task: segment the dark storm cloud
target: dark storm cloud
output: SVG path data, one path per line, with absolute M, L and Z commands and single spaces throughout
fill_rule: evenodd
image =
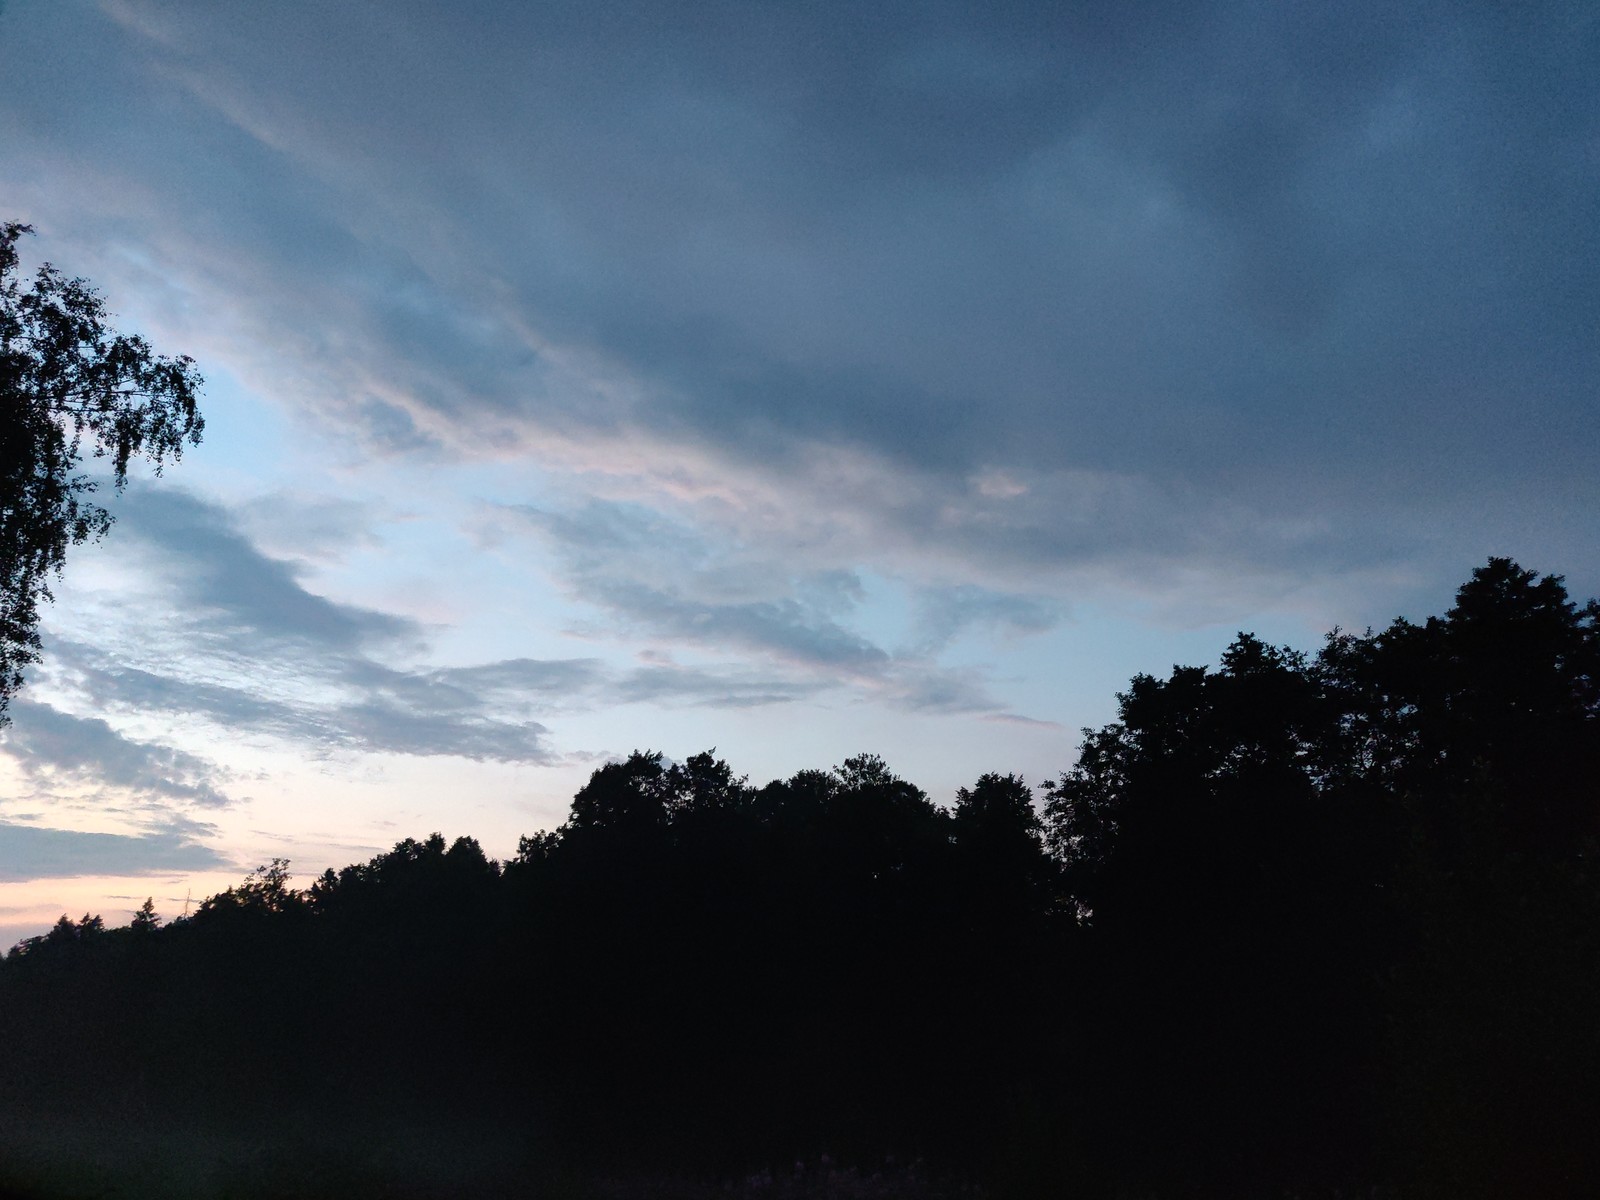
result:
M 226 858 L 194 839 L 194 829 L 183 823 L 137 835 L 56 829 L 0 822 L 0 882 L 15 883 L 45 878 L 203 871 L 231 865 Z
M 215 764 L 180 750 L 128 738 L 100 719 L 75 717 L 45 704 L 15 698 L 10 705 L 12 723 L 0 745 L 0 752 L 12 758 L 29 778 L 42 783 L 59 780 L 125 789 L 157 800 L 206 807 L 222 807 L 232 802 L 219 786 L 223 773 Z
M 1600 165 L 1600 28 L 1588 3 L 983 5 L 454 4 L 218 6 L 121 0 L 118 32 L 85 18 L 67 32 L 21 26 L 20 71 L 62 59 L 106 70 L 23 78 L 7 103 L 22 162 L 51 162 L 54 140 L 185 227 L 167 250 L 227 296 L 294 393 L 365 428 L 374 448 L 481 450 L 507 428 L 600 440 L 629 430 L 662 449 L 764 467 L 781 483 L 820 446 L 870 458 L 891 484 L 864 515 L 940 550 L 1040 570 L 1117 559 L 1143 574 L 1156 565 L 1335 576 L 1397 555 L 1470 560 L 1514 537 L 1529 554 L 1575 557 L 1594 544 L 1600 489 L 1595 477 Z M 1083 536 L 1059 472 L 1101 473 L 1138 491 L 1133 540 Z M 995 468 L 1035 478 L 1031 497 L 979 536 L 942 514 L 969 506 L 968 481 Z M 735 606 L 715 619 L 764 637 L 791 617 Z M 55 81 L 85 77 L 132 101 L 120 107 Z

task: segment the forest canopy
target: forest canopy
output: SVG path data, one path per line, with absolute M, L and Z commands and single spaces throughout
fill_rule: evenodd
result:
M 1110 725 L 1085 732 L 1077 764 L 1036 791 L 1015 774 L 985 773 L 944 808 L 872 754 L 756 787 L 710 750 L 677 763 L 647 750 L 596 769 L 560 827 L 525 836 L 509 861 L 493 861 L 471 837 L 413 839 L 298 888 L 282 859 L 165 924 L 149 903 L 127 929 L 85 915 L 15 947 L 0 966 L 0 1022 L 16 1033 L 0 1068 L 0 1101 L 16 1110 L 110 1120 L 177 1094 L 217 1119 L 359 1144 L 362 1130 L 470 1121 L 516 1147 L 496 1184 L 512 1195 L 553 1169 L 723 1181 L 823 1153 L 858 1164 L 914 1161 L 997 1194 L 1591 1196 L 1600 1185 L 1600 1008 L 1600 604 L 1575 605 L 1561 581 L 1498 558 L 1474 572 L 1444 616 L 1329 637 L 1314 655 L 1240 634 L 1215 665 L 1133 678 Z M 321 1142 L 282 1170 L 347 1161 Z

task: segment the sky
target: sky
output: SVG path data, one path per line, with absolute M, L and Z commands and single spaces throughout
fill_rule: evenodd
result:
M 757 783 L 871 751 L 942 803 L 988 770 L 1044 782 L 1072 765 L 1081 728 L 1108 722 L 1131 675 L 1215 661 L 1238 630 L 1313 651 L 1326 631 L 1442 612 L 1473 568 L 1500 554 L 1600 594 L 1600 15 L 1593 3 L 721 3 L 711 2 L 11 0 L 0 9 L 0 217 L 34 224 L 22 255 L 94 281 L 122 328 L 197 360 L 206 378 L 204 444 L 105 501 L 118 522 L 105 542 L 75 549 L 43 623 L 44 651 L 0 736 L 0 944 L 89 910 L 121 925 L 148 895 L 167 918 L 273 857 L 289 857 L 297 882 L 438 829 L 508 857 L 521 834 L 555 826 L 595 765 L 639 747 L 680 759 L 710 747 Z

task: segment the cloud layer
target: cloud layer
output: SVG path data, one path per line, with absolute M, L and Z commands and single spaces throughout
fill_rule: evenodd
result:
M 136 829 L 120 842 L 49 841 L 39 813 L 5 812 L 40 862 L 69 843 L 161 862 L 222 841 L 200 819 L 234 820 L 269 769 L 357 762 L 435 787 L 447 770 L 500 781 L 500 801 L 611 746 L 612 728 L 743 729 L 762 751 L 880 735 L 946 755 L 1031 751 L 1097 714 L 1071 688 L 1162 666 L 1150 630 L 1275 620 L 1298 631 L 1429 612 L 1488 554 L 1567 574 L 1575 594 L 1600 593 L 1600 273 L 1600 27 L 1592 3 L 1275 5 L 1157 0 L 1117 5 L 451 1 L 218 5 L 190 0 L 11 4 L 0 16 L 0 212 L 39 226 L 35 250 L 96 281 L 125 320 L 212 374 L 211 435 L 170 486 L 133 487 L 109 543 L 76 559 L 6 755 L 38 794 L 113 797 Z
M 102 875 L 109 876 L 163 872 L 196 872 L 231 866 L 228 859 L 195 839 L 191 831 L 179 828 L 134 835 L 43 828 L 0 821 L 0 882 L 16 883 L 39 879 Z
M 464 665 L 429 664 L 429 631 L 415 620 L 335 600 L 308 589 L 301 565 L 264 554 L 224 506 L 171 486 L 135 485 L 120 499 L 112 542 L 97 552 L 115 566 L 116 591 L 104 599 L 117 612 L 133 606 L 145 614 L 136 627 L 113 626 L 93 642 L 55 632 L 48 641 L 41 676 L 65 704 L 126 719 L 200 721 L 228 737 L 261 737 L 315 755 L 346 751 L 530 763 L 551 761 L 548 719 L 630 703 L 676 706 L 746 707 L 795 702 L 838 689 L 914 710 L 1001 712 L 1006 706 L 986 693 L 981 670 L 940 667 L 936 653 L 974 622 L 1031 631 L 1050 627 L 1056 617 L 1039 601 L 971 587 L 926 590 L 917 627 L 920 645 L 888 650 L 852 626 L 863 588 L 852 572 L 793 569 L 757 549 L 737 551 L 644 508 L 595 501 L 565 513 L 523 508 L 499 510 L 499 527 L 530 530 L 546 544 L 554 570 L 574 598 L 601 614 L 607 635 L 668 648 L 627 665 L 600 656 L 539 659 L 522 656 Z M 71 769 L 115 785 L 203 803 L 226 803 L 197 758 L 128 739 L 99 718 L 83 718 L 23 702 L 9 751 L 35 768 Z M 78 623 L 95 632 L 93 595 L 80 596 Z
M 3 751 L 18 763 L 28 779 L 44 785 L 93 785 L 113 788 L 177 805 L 221 808 L 232 802 L 221 789 L 223 772 L 213 763 L 174 748 L 138 741 L 122 735 L 101 718 L 77 718 L 45 704 L 13 699 L 9 708 L 14 725 L 8 732 Z
M 1069 7 L 804 6 L 413 4 L 370 11 L 300 3 L 243 11 L 119 0 L 70 52 L 79 62 L 105 58 L 103 94 L 132 97 L 122 114 L 40 78 L 10 100 L 24 161 L 49 169 L 45 136 L 92 142 L 102 179 L 141 198 L 164 257 L 236 327 L 236 363 L 387 453 L 529 453 L 555 466 L 639 471 L 655 485 L 734 486 L 752 469 L 791 501 L 861 527 L 868 553 L 930 551 L 1012 574 L 1092 566 L 1137 579 L 1166 567 L 1337 577 L 1419 556 L 1461 564 L 1514 537 L 1557 561 L 1593 544 L 1600 496 L 1591 470 L 1600 308 L 1593 201 L 1600 190 L 1595 24 L 1588 6 L 1343 5 L 1327 12 L 1242 5 L 1131 4 L 1091 16 Z M 125 136 L 153 103 L 175 111 L 152 148 Z M 818 465 L 837 453 L 865 476 L 841 497 Z M 38 214 L 59 226 L 102 219 L 70 211 Z M 20 194 L 58 198 L 33 180 Z

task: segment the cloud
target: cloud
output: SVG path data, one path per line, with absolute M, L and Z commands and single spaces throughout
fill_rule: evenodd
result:
M 377 643 L 420 636 L 417 623 L 391 614 L 329 600 L 303 587 L 296 564 L 264 555 L 223 508 L 178 488 L 138 486 L 127 489 L 116 506 L 120 537 L 138 542 L 138 552 L 152 558 L 150 577 L 160 580 L 180 599 L 189 629 L 221 641 L 285 650 L 346 651 Z
M 247 499 L 232 509 L 232 516 L 257 549 L 267 555 L 281 559 L 341 562 L 355 549 L 377 548 L 383 545 L 374 528 L 385 515 L 370 504 L 348 498 L 319 495 L 291 489 L 278 489 L 271 493 Z
M 250 679 L 247 673 L 225 683 L 196 681 L 190 674 L 207 666 L 201 659 L 169 660 L 157 671 L 129 664 L 120 656 L 79 643 L 52 641 L 46 650 L 56 685 L 80 694 L 104 710 L 130 714 L 169 713 L 199 717 L 232 734 L 258 734 L 321 752 L 337 750 L 414 755 L 454 755 L 482 761 L 534 762 L 548 759 L 547 727 L 526 717 L 529 688 L 498 686 L 493 677 L 517 672 L 527 685 L 529 673 L 511 663 L 467 670 L 454 682 L 450 671 L 402 671 L 359 656 L 309 656 L 293 664 L 299 679 L 272 678 L 273 665 L 263 664 L 263 678 Z M 550 663 L 553 673 L 572 675 L 571 664 Z M 247 656 L 234 664 L 248 670 Z
M 214 763 L 174 748 L 129 739 L 100 718 L 81 718 L 26 699 L 13 699 L 9 707 L 12 722 L 0 747 L 0 751 L 15 760 L 27 777 L 41 784 L 61 782 L 115 788 L 167 802 L 211 808 L 225 807 L 233 802 L 220 786 L 227 774 Z
M 55 829 L 0 821 L 0 882 L 15 883 L 47 878 L 205 871 L 233 865 L 224 857 L 195 839 L 191 830 L 182 824 L 137 835 Z
M 367 12 L 302 3 L 248 11 L 124 0 L 71 48 L 120 105 L 29 74 L 7 99 L 22 161 L 67 170 L 51 147 L 67 128 L 99 187 L 35 188 L 41 213 L 93 245 L 107 220 L 90 209 L 109 186 L 170 216 L 139 235 L 237 336 L 215 355 L 385 454 L 542 455 L 551 467 L 628 448 L 664 488 L 677 470 L 715 480 L 733 463 L 759 472 L 798 506 L 815 498 L 809 464 L 835 450 L 870 466 L 884 484 L 855 498 L 870 540 L 1007 568 L 1208 564 L 1216 574 L 1344 576 L 1348 562 L 1383 571 L 1397 555 L 1450 560 L 1533 525 L 1571 560 L 1594 542 L 1591 398 L 1600 287 L 1583 265 L 1595 258 L 1595 28 L 1583 5 L 1555 0 L 1517 11 L 1354 4 L 1319 12 L 1155 3 L 1099 14 L 1005 3 L 970 12 L 818 4 L 797 11 L 610 3 L 558 14 L 483 2 Z M 1032 497 L 990 528 L 967 482 L 997 472 L 1033 479 Z M 1084 477 L 1136 492 L 1097 538 L 1081 528 Z M 152 146 L 127 135 L 156 102 L 172 113 Z M 1116 531 L 1173 532 L 1120 557 Z M 41 47 L 19 64 L 57 62 L 61 48 Z M 1487 531 L 1478 497 L 1495 495 Z
M 226 508 L 182 489 L 132 485 L 117 507 L 116 555 L 131 589 L 153 588 L 162 596 L 133 639 L 124 632 L 105 645 L 51 634 L 41 673 L 100 710 L 131 714 L 166 713 L 196 715 L 231 733 L 251 732 L 318 748 L 427 755 L 448 754 L 493 761 L 539 761 L 547 756 L 544 726 L 528 718 L 528 697 L 560 690 L 591 670 L 578 661 L 537 664 L 525 660 L 476 669 L 404 669 L 382 659 L 414 655 L 424 649 L 424 627 L 409 618 L 329 599 L 306 589 L 295 564 L 263 555 Z M 63 738 L 62 754 L 74 753 L 78 742 Z
M 303 662 L 304 695 L 267 699 L 244 684 L 200 684 L 185 677 L 182 663 L 170 663 L 165 674 L 128 666 L 117 657 L 84 644 L 56 640 L 46 649 L 57 684 L 110 711 L 129 714 L 169 713 L 196 716 L 235 734 L 259 734 L 320 752 L 336 750 L 423 756 L 444 755 L 503 762 L 549 762 L 560 756 L 549 745 L 549 728 L 528 714 L 552 716 L 629 703 L 746 707 L 786 703 L 816 695 L 819 686 L 775 673 L 735 666 L 687 667 L 666 664 L 619 671 L 592 659 L 546 660 L 512 659 L 470 666 L 403 671 L 364 658 Z M 315 699 L 323 688 L 334 688 L 350 698 L 331 702 Z
M 519 657 L 468 665 L 407 664 L 406 659 L 427 655 L 422 626 L 391 614 L 329 600 L 306 589 L 294 564 L 263 555 L 227 507 L 180 489 L 145 484 L 129 487 L 113 545 L 119 566 L 117 610 L 142 589 L 156 588 L 166 602 L 150 605 L 135 637 L 109 630 L 96 642 L 49 631 L 40 677 L 73 702 L 124 719 L 166 714 L 200 719 L 230 737 L 255 734 L 313 751 L 461 757 L 492 762 L 552 762 L 557 756 L 550 743 L 549 717 L 621 703 L 748 706 L 783 703 L 817 694 L 817 684 L 782 670 L 762 670 L 739 664 L 610 666 L 597 658 L 538 659 Z M 155 791 L 172 799 L 221 802 L 197 758 L 132 743 L 103 720 L 81 721 L 37 704 L 19 715 L 17 748 L 38 760 L 107 785 Z M 801 637 L 785 626 L 782 606 L 754 606 L 741 618 L 732 604 L 723 624 L 761 635 Z M 820 605 L 844 584 L 824 575 L 815 582 Z M 623 522 L 611 521 L 616 539 L 638 534 Z M 602 554 L 624 559 L 618 542 L 600 547 Z M 156 777 L 161 765 L 180 775 Z
M 788 557 L 781 527 L 766 544 L 745 545 L 727 528 L 697 526 L 640 505 L 589 500 L 570 510 L 508 509 L 503 513 L 538 534 L 554 554 L 559 577 L 574 598 L 602 610 L 608 631 L 737 656 L 787 674 L 792 682 L 776 690 L 768 683 L 756 696 L 795 695 L 841 688 L 909 711 L 984 712 L 1004 707 L 989 694 L 981 671 L 942 667 L 934 656 L 962 627 L 985 622 L 1036 633 L 1054 623 L 1045 604 L 974 587 L 922 590 L 923 645 L 894 654 L 851 625 L 864 619 L 867 596 L 860 578 L 852 572 L 805 567 L 804 554 Z M 685 682 L 678 673 L 656 670 L 649 678 Z
M 1057 602 L 1030 596 L 999 592 L 973 584 L 961 584 L 945 588 L 925 587 L 919 591 L 917 626 L 920 647 L 926 652 L 932 652 L 947 645 L 963 632 L 975 626 L 1012 635 L 1042 633 L 1054 627 L 1062 618 L 1062 606 Z
M 669 591 L 627 580 L 607 580 L 586 591 L 586 595 L 651 632 L 677 641 L 717 647 L 764 652 L 785 661 L 847 674 L 875 671 L 888 661 L 888 653 L 835 621 L 822 617 L 795 599 L 725 603 L 686 599 Z
M 668 665 L 650 665 L 622 675 L 614 684 L 614 696 L 618 702 L 685 704 L 716 708 L 749 708 L 791 703 L 815 697 L 826 688 L 821 684 L 746 668 L 699 669 Z
M 889 654 L 836 621 L 831 613 L 842 599 L 848 606 L 850 584 L 841 589 L 838 573 L 828 572 L 808 579 L 757 551 L 711 541 L 687 524 L 639 505 L 590 501 L 568 512 L 524 508 L 512 511 L 554 551 L 568 585 L 577 597 L 601 607 L 626 627 L 673 641 L 724 650 L 755 651 L 785 663 L 850 675 L 878 670 L 888 661 Z
M 596 660 L 556 689 L 436 675 L 418 623 L 322 595 L 269 521 L 150 511 L 151 543 L 197 619 L 103 664 L 106 690 L 310 746 L 547 761 L 556 714 L 617 702 L 778 703 L 840 689 L 915 711 L 1002 712 L 994 684 L 948 669 L 957 640 L 1027 637 L 1095 599 L 1185 625 L 1284 609 L 1318 621 L 1383 619 L 1495 552 L 1569 571 L 1580 595 L 1600 590 L 1589 563 L 1600 533 L 1593 381 L 1600 373 L 1596 149 L 1598 31 L 1584 5 L 1553 0 L 1516 11 L 1359 3 L 1319 11 L 1150 3 L 1100 11 L 1001 3 L 970 11 L 819 4 L 796 9 L 607 3 L 559 10 L 475 1 L 372 10 L 301 3 L 249 7 L 119 0 L 73 24 L 14 22 L 16 70 L 0 92 L 5 201 L 164 335 L 339 440 L 351 460 L 418 471 L 447 459 L 527 462 L 560 583 L 590 610 L 597 639 L 691 648 L 716 664 L 631 675 Z M 909 594 L 909 628 L 886 629 L 856 588 L 870 573 Z M 319 526 L 315 556 L 341 535 Z

